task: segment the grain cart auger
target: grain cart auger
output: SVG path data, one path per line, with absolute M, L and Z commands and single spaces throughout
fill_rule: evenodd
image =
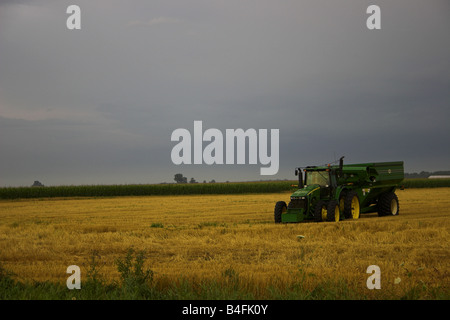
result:
M 288 206 L 283 200 L 275 204 L 274 217 L 276 223 L 283 223 L 309 221 L 337 221 L 345 219 L 358 219 L 360 214 L 378 212 L 378 216 L 399 215 L 399 203 L 395 191 L 404 178 L 403 161 L 354 164 L 343 164 L 343 157 L 341 157 L 338 165 L 300 167 L 295 169 L 295 173 L 298 177 L 298 190 L 292 193 Z

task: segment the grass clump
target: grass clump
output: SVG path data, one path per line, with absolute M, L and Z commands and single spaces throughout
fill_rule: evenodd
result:
M 161 223 L 153 223 L 149 226 L 152 228 L 164 228 L 164 225 Z

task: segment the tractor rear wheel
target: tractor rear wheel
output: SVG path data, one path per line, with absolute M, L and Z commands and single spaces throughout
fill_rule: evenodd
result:
M 399 203 L 397 195 L 393 192 L 387 192 L 389 193 L 382 194 L 379 199 L 378 202 L 378 215 L 381 216 L 390 216 L 390 215 L 394 216 L 399 214 Z
M 314 217 L 316 222 L 326 221 L 327 219 L 327 209 L 326 202 L 322 200 L 319 200 L 315 206 L 314 213 Z
M 344 217 L 347 219 L 358 219 L 360 215 L 360 205 L 359 198 L 356 192 L 352 190 L 347 193 L 344 199 Z
M 339 205 L 338 201 L 334 200 L 330 200 L 327 206 L 327 221 L 331 221 L 338 222 L 340 219 L 340 214 Z
M 276 203 L 274 211 L 274 217 L 275 223 L 281 223 L 282 219 L 282 214 L 287 211 L 287 206 L 285 202 L 284 201 L 280 201 Z
M 343 214 L 345 209 L 345 200 L 347 193 L 347 191 L 345 190 L 340 193 L 339 202 L 339 206 L 341 214 L 342 212 Z M 347 217 L 345 215 L 345 213 L 344 216 L 346 219 Z

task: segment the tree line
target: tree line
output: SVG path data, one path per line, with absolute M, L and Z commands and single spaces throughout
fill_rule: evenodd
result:
M 174 181 L 175 179 L 176 183 L 188 183 L 187 178 L 182 175 L 184 174 L 178 173 L 176 175 L 175 173 Z M 192 177 L 189 181 L 189 183 L 199 183 Z M 213 179 L 214 180 L 209 181 L 209 183 L 213 183 L 217 182 Z M 207 183 L 206 179 L 205 181 L 204 179 L 203 183 Z
M 409 179 L 416 178 L 428 178 L 431 176 L 450 176 L 450 171 L 436 171 L 434 172 L 422 171 L 419 173 L 406 173 L 404 174 L 405 178 Z

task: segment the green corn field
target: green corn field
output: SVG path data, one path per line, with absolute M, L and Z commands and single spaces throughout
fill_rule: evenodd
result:
M 0 199 L 42 198 L 61 197 L 105 197 L 128 196 L 170 195 L 218 194 L 271 193 L 292 191 L 295 187 L 296 181 L 271 181 L 267 182 L 244 182 L 222 183 L 169 184 L 147 184 L 125 185 L 92 185 L 70 186 L 27 187 L 6 187 L 0 188 Z M 421 188 L 450 187 L 450 179 L 405 179 L 402 184 L 406 188 Z

